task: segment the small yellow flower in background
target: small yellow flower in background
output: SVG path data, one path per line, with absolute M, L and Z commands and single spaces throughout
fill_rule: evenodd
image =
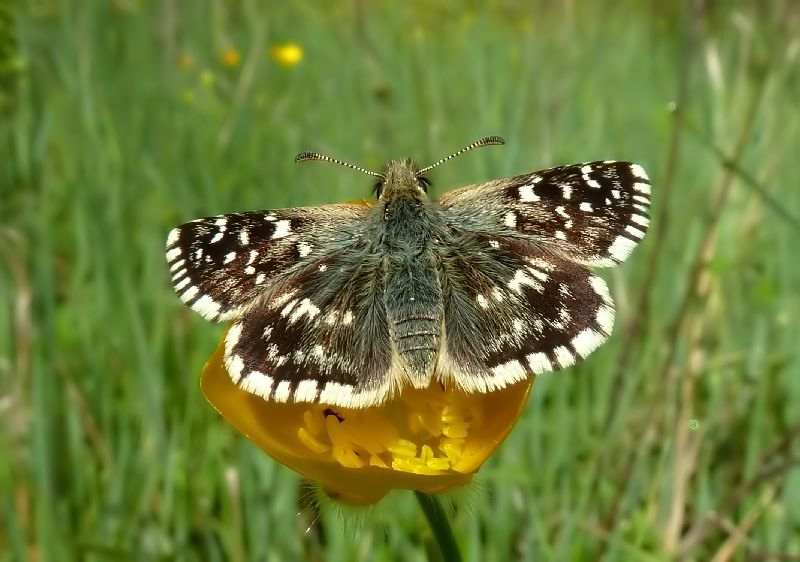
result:
M 331 497 L 348 504 L 365 505 L 376 502 L 392 489 L 406 489 L 429 493 L 439 493 L 465 485 L 510 432 L 524 409 L 534 380 L 522 381 L 500 390 L 485 394 L 446 389 L 436 382 L 426 389 L 407 388 L 391 401 L 383 405 L 361 409 L 350 409 L 310 403 L 291 404 L 270 402 L 235 386 L 224 366 L 224 338 L 204 368 L 201 380 L 201 388 L 206 398 L 223 417 L 270 456 L 308 479 L 319 483 Z
M 240 54 L 235 48 L 229 48 L 224 50 L 221 56 L 221 61 L 223 65 L 232 68 L 238 66 L 240 59 Z
M 191 54 L 187 53 L 183 53 L 179 56 L 178 63 L 181 68 L 185 70 L 189 70 L 193 68 L 195 64 L 195 59 Z
M 192 105 L 195 100 L 195 95 L 193 91 L 189 89 L 181 91 L 180 98 L 183 103 L 187 105 Z
M 212 71 L 206 69 L 201 72 L 200 77 L 201 82 L 205 87 L 209 88 L 213 87 L 216 81 L 216 77 Z
M 294 43 L 287 43 L 273 46 L 270 51 L 272 58 L 279 64 L 284 67 L 292 67 L 298 64 L 302 60 L 304 53 L 302 47 Z

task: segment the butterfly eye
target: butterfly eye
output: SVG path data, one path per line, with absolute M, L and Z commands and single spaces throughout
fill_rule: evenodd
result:
M 429 187 L 431 183 L 429 179 L 424 176 L 418 176 L 417 179 L 418 187 L 427 193 Z

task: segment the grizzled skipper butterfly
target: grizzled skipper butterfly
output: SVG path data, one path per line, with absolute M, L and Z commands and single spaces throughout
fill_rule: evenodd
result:
M 275 402 L 318 402 L 357 409 L 385 402 L 406 385 L 424 389 L 433 381 L 469 392 L 490 392 L 534 375 L 569 366 L 587 356 L 610 336 L 615 312 L 606 283 L 587 268 L 611 267 L 623 262 L 644 236 L 649 223 L 650 183 L 642 166 L 625 162 L 601 161 L 557 167 L 463 187 L 430 201 L 424 172 L 472 148 L 504 143 L 500 137 L 487 137 L 421 170 L 410 160 L 389 161 L 378 174 L 316 153 L 301 153 L 295 161 L 324 160 L 342 164 L 377 177 L 375 205 L 341 204 L 227 214 L 195 220 L 170 231 L 165 248 L 175 290 L 183 302 L 210 321 L 234 320 L 225 338 L 225 363 L 232 380 L 242 389 Z

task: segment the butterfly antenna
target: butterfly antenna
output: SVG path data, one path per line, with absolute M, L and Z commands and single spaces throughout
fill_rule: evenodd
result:
M 338 159 L 327 156 L 316 152 L 307 151 L 299 154 L 295 157 L 295 162 L 298 163 L 308 161 L 322 161 L 336 163 L 363 173 L 385 179 L 383 175 L 343 161 Z
M 473 149 L 491 145 L 501 145 L 505 144 L 504 139 L 498 136 L 489 136 L 479 140 L 436 162 L 418 171 L 418 173 L 421 174 L 464 153 Z

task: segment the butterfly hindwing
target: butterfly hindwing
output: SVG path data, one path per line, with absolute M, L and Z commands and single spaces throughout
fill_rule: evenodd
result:
M 209 320 L 228 320 L 238 315 L 278 277 L 289 273 L 320 257 L 323 253 L 350 245 L 357 235 L 358 221 L 366 212 L 363 206 L 342 204 L 267 211 L 256 211 L 223 215 L 195 220 L 173 229 L 168 236 L 166 253 L 175 291 L 186 304 Z
M 443 280 L 446 342 L 441 350 L 438 369 L 441 377 L 448 377 L 464 390 L 486 392 L 538 374 L 566 367 L 587 356 L 608 338 L 613 326 L 614 308 L 605 282 L 584 267 L 536 245 L 521 240 L 464 232 L 462 246 L 450 255 L 441 273 Z
M 649 224 L 650 182 L 642 167 L 628 162 L 598 161 L 558 167 L 466 187 L 445 194 L 440 201 L 453 220 L 465 228 L 478 231 L 521 236 L 576 262 L 595 267 L 609 267 L 623 262 L 644 236 Z
M 225 361 L 230 376 L 237 385 L 268 400 L 280 402 L 320 402 L 345 407 L 363 407 L 384 401 L 392 391 L 393 354 L 383 296 L 385 279 L 380 262 L 370 258 L 365 245 L 356 244 L 348 248 L 331 252 L 295 273 L 278 279 L 230 328 L 225 342 Z

